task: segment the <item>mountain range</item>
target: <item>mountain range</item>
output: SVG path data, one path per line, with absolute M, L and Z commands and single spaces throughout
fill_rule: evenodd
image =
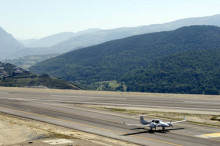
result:
M 68 51 L 73 50 L 84 47 L 95 45 L 112 40 L 120 39 L 123 38 L 135 35 L 147 33 L 157 32 L 174 30 L 181 27 L 185 26 L 198 25 L 209 25 L 220 26 L 220 15 L 216 15 L 212 16 L 202 17 L 188 18 L 179 20 L 171 22 L 160 24 L 149 25 L 145 26 L 131 27 L 120 28 L 105 30 L 101 30 L 87 33 L 71 37 L 71 38 L 55 45 L 52 47 L 56 50 L 63 50 Z M 57 52 L 55 53 L 61 53 L 59 52 L 61 51 Z
M 219 15 L 200 17 L 181 19 L 176 21 L 160 24 L 149 25 L 145 26 L 131 27 L 125 27 L 113 29 L 104 30 L 100 29 L 91 29 L 83 31 L 76 33 L 69 32 L 61 33 L 49 36 L 36 40 L 33 42 L 27 45 L 28 49 L 24 50 L 23 51 L 25 55 L 31 55 L 52 54 L 63 53 L 81 48 L 99 44 L 107 41 L 119 39 L 131 36 L 140 34 L 156 32 L 165 31 L 175 30 L 176 29 L 184 26 L 197 25 L 209 25 L 220 26 L 220 13 Z
M 96 29 L 91 29 L 75 33 L 71 32 L 65 32 L 56 34 L 39 39 L 35 39 L 23 40 L 19 42 L 10 34 L 5 31 L 0 27 L 0 60 L 16 58 L 25 56 L 34 55 L 57 54 L 61 54 L 69 51 L 74 50 L 85 47 L 95 45 L 112 40 L 124 38 L 130 36 L 147 33 L 165 31 L 173 30 L 179 28 L 183 26 L 196 25 L 211 25 L 220 26 L 220 15 L 215 15 L 213 16 L 199 17 L 183 19 L 167 23 L 150 25 L 146 26 L 130 27 L 119 28 L 106 30 Z M 23 46 L 20 42 L 24 43 Z
M 20 40 L 20 42 L 24 44 L 24 46 L 33 48 L 44 47 L 50 47 L 59 43 L 63 41 L 68 39 L 74 35 L 74 33 L 70 32 L 62 32 L 64 33 L 60 33 L 53 35 L 49 36 L 39 39 L 34 39 L 24 40 Z
M 99 29 L 89 29 L 87 30 L 81 31 L 76 33 L 70 32 L 65 32 L 59 33 L 52 35 L 48 36 L 38 39 L 31 39 L 23 40 L 19 40 L 25 47 L 30 48 L 38 48 L 53 47 L 53 46 L 69 39 L 70 38 L 85 34 L 95 32 L 101 30 Z
M 107 30 L 95 29 L 91 29 L 75 33 L 69 32 L 61 33 L 46 37 L 41 39 L 23 40 L 23 42 L 32 47 L 26 47 L 16 40 L 12 35 L 8 33 L 0 27 L 0 60 L 5 59 L 32 55 L 34 56 L 23 58 L 23 62 L 30 62 L 29 59 L 34 60 L 37 54 L 37 61 L 48 58 L 47 56 L 55 56 L 65 52 L 69 52 L 59 56 L 42 62 L 29 69 L 37 73 L 43 73 L 47 72 L 51 75 L 70 81 L 76 82 L 87 87 L 99 84 L 104 81 L 111 81 L 120 85 L 116 90 L 153 92 L 193 93 L 206 94 L 219 94 L 220 92 L 219 55 L 220 37 L 219 33 L 220 19 L 220 15 L 184 19 L 162 24 L 127 28 L 120 28 Z M 190 26 L 200 24 L 204 26 Z M 25 65 L 18 60 L 18 64 Z
M 13 58 L 13 57 L 15 54 L 15 52 L 20 51 L 24 48 L 24 46 L 14 38 L 11 34 L 7 33 L 4 29 L 0 27 L 0 60 L 3 59 L 9 58 Z
M 200 89 L 197 85 L 204 86 L 201 90 L 194 91 L 197 93 L 204 93 L 208 82 L 204 81 L 208 78 L 211 78 L 212 83 L 208 84 L 210 89 L 216 89 L 218 93 L 220 89 L 219 71 L 220 61 L 219 55 L 220 43 L 220 28 L 215 26 L 192 26 L 188 27 L 183 27 L 173 31 L 168 31 L 138 35 L 122 39 L 111 41 L 97 45 L 80 49 L 66 53 L 57 57 L 44 61 L 30 68 L 30 70 L 36 73 L 41 73 L 46 72 L 53 76 L 65 79 L 65 80 L 78 82 L 82 84 L 91 84 L 96 82 L 105 81 L 116 80 L 119 82 L 124 82 L 128 86 L 143 79 L 136 79 L 139 77 L 133 72 L 136 72 L 150 68 L 150 70 L 157 70 L 153 66 L 158 62 L 161 64 L 173 56 L 177 55 L 176 60 L 171 60 L 174 65 L 178 66 L 178 61 L 180 66 L 182 62 L 177 59 L 182 60 L 186 66 L 183 71 L 189 70 L 174 82 L 180 83 L 181 79 L 185 80 L 182 91 L 185 93 L 194 93 L 193 89 Z M 193 68 L 206 75 L 206 79 L 201 78 L 199 74 L 199 78 L 203 84 L 198 83 L 186 82 L 195 76 L 192 72 Z M 159 92 L 170 92 L 179 93 L 180 91 L 174 89 L 171 91 L 165 88 L 175 81 L 170 81 L 168 85 L 158 91 Z M 168 78 L 169 78 L 173 75 L 177 74 L 178 69 L 174 69 L 175 74 L 166 70 Z M 154 77 L 150 83 L 142 81 L 146 84 L 155 83 L 159 78 Z M 147 91 L 151 92 L 155 91 L 147 88 L 141 89 L 137 91 Z M 193 56 L 198 60 L 191 62 L 189 55 Z M 207 63 L 211 68 L 209 68 L 201 64 Z M 129 75 L 131 80 L 126 80 Z M 209 50 L 215 53 L 209 54 Z M 161 82 L 165 84 L 167 82 L 163 80 Z M 134 91 L 134 89 L 128 88 L 128 90 Z M 190 86 L 189 90 L 184 89 L 188 87 Z M 153 76 L 154 72 L 151 72 L 151 76 Z M 203 58 L 204 54 L 208 55 Z M 200 58 L 198 54 L 202 54 Z M 214 60 L 207 60 L 210 58 Z M 198 61 L 204 59 L 204 61 Z M 213 63 L 215 65 L 209 65 Z M 216 74 L 213 77 L 212 74 Z M 169 65 L 170 61 L 167 62 Z M 159 67 L 163 65 L 158 65 Z M 216 71 L 216 73 L 212 72 Z

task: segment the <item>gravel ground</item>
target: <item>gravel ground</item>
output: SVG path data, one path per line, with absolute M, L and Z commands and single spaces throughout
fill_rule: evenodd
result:
M 29 119 L 19 117 L 2 113 L 0 113 L 0 145 L 9 145 L 24 146 L 28 145 L 35 146 L 45 146 L 50 145 L 49 140 L 51 144 L 55 140 L 56 145 L 81 146 L 89 145 L 90 146 L 126 146 L 135 146 L 137 145 L 117 140 L 104 137 L 71 129 L 58 126 L 42 122 L 36 121 Z M 70 143 L 58 144 L 59 142 L 61 143 L 64 141 L 71 141 Z

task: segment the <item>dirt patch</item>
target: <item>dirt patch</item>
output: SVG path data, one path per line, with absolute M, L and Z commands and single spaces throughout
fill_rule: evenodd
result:
M 19 117 L 2 113 L 0 113 L 0 145 L 15 145 L 20 146 L 32 144 L 30 145 L 48 145 L 48 144 L 41 142 L 46 140 L 47 139 L 68 139 L 74 141 L 73 145 L 82 146 L 86 145 L 95 146 L 107 146 L 105 145 L 111 146 L 115 145 L 124 146 L 124 145 L 129 146 L 135 146 L 137 145 L 105 137 L 92 134 L 79 131 L 54 125 L 29 119 Z

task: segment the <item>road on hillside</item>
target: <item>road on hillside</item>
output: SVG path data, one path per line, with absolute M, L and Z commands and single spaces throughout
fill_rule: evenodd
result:
M 142 96 L 134 95 L 128 96 L 117 94 L 112 95 L 108 94 L 94 94 L 94 92 L 85 94 L 77 92 L 71 92 L 63 90 L 62 92 L 56 92 L 56 90 L 30 90 L 18 89 L 14 90 L 9 88 L 0 88 L 0 111 L 11 114 L 46 122 L 80 130 L 126 141 L 144 145 L 173 145 L 177 146 L 184 145 L 188 146 L 193 145 L 209 145 L 217 146 L 220 142 L 220 129 L 218 128 L 194 125 L 186 122 L 174 125 L 174 128 L 170 128 L 164 133 L 159 129 L 153 133 L 149 133 L 148 129 L 134 127 L 130 127 L 123 125 L 123 121 L 130 123 L 138 123 L 138 119 L 125 114 L 115 113 L 108 111 L 102 111 L 100 110 L 87 108 L 75 105 L 75 103 L 86 104 L 101 104 L 127 106 L 150 106 L 168 108 L 172 108 L 204 110 L 219 112 L 220 108 L 219 103 L 220 99 L 198 98 L 188 99 L 190 98 L 175 98 L 148 96 Z

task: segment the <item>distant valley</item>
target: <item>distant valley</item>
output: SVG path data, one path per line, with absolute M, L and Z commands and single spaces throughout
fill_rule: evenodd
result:
M 2 61 L 2 62 L 6 62 L 20 67 L 24 69 L 28 69 L 30 67 L 36 64 L 37 63 L 39 63 L 50 58 L 55 57 L 61 54 L 44 54 L 42 55 L 33 55 L 21 57 L 14 59 L 7 59 Z

